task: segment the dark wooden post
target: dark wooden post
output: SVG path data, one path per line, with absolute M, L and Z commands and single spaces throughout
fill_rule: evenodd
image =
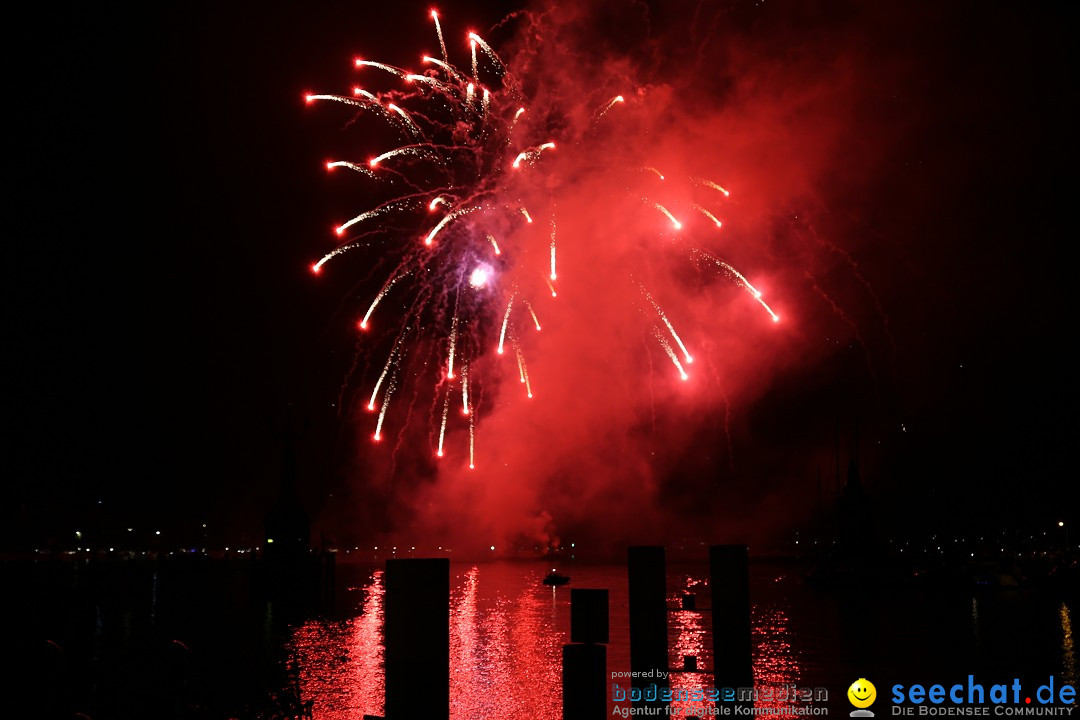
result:
M 716 687 L 749 687 L 753 685 L 749 583 L 748 548 L 744 545 L 721 545 L 710 547 L 710 580 L 712 595 L 712 622 Z
M 385 634 L 385 709 L 387 720 L 449 720 L 449 605 L 450 593 L 449 560 L 445 558 L 429 559 L 391 559 L 386 561 Z

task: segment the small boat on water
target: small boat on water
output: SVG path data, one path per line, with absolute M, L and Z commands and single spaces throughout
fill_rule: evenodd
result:
M 567 584 L 570 580 L 570 576 L 564 575 L 559 573 L 553 569 L 550 573 L 545 576 L 542 582 L 546 585 L 555 586 L 559 586 Z

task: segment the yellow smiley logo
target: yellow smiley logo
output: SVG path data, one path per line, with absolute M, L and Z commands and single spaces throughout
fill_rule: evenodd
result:
M 873 704 L 876 698 L 876 689 L 874 685 L 864 678 L 860 678 L 849 687 L 847 693 L 849 700 L 854 707 L 862 709 L 868 707 Z

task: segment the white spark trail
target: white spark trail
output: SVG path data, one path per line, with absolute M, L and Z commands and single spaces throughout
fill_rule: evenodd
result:
M 476 42 L 488 57 L 497 67 L 500 72 L 505 74 L 506 70 L 505 66 L 497 54 L 493 50 L 480 36 L 475 33 L 469 33 L 469 40 Z
M 398 114 L 403 120 L 414 138 L 421 139 L 421 133 L 420 129 L 407 113 L 400 107 L 393 103 L 389 103 L 387 106 L 388 109 Z
M 388 358 L 383 370 L 379 377 L 371 395 L 368 405 L 368 410 L 375 410 L 375 401 L 381 386 L 388 374 L 395 358 L 396 346 Z
M 469 412 L 469 425 L 470 447 L 470 462 L 469 469 L 475 469 L 475 426 L 473 414 Z
M 404 79 L 407 77 L 407 73 L 403 70 L 392 66 L 377 62 L 364 60 L 357 58 L 355 61 L 355 68 L 366 67 L 371 67 L 382 70 Z
M 444 62 L 448 62 L 448 55 L 440 22 L 437 11 L 432 10 L 431 15 L 434 21 L 442 55 Z
M 456 313 L 452 321 L 449 341 L 448 364 L 447 378 L 452 380 L 454 377 L 454 365 L 456 344 L 458 323 L 458 318 Z
M 377 306 L 393 286 L 403 277 L 407 276 L 410 273 L 406 272 L 391 278 L 383 287 L 372 302 L 364 316 L 360 324 L 360 329 L 367 329 L 369 319 Z
M 715 224 L 717 228 L 722 228 L 722 222 L 717 218 L 708 210 L 699 204 L 694 203 L 693 206 L 694 208 L 703 214 L 708 218 Z
M 704 178 L 692 177 L 691 179 L 695 184 L 715 190 L 722 193 L 725 197 L 729 197 L 730 193 L 727 189 L 712 181 Z
M 365 109 L 369 108 L 370 104 L 357 101 L 352 98 L 346 96 L 327 94 L 310 94 L 305 96 L 306 101 L 309 103 L 322 100 L 337 102 Z
M 609 101 L 599 112 L 596 117 L 597 121 L 601 118 L 615 105 L 624 102 L 624 97 L 621 95 L 617 95 L 609 100 Z
M 438 457 L 442 457 L 444 453 L 443 451 L 445 434 L 450 397 L 451 392 L 448 387 L 444 400 L 437 453 Z
M 512 164 L 515 169 L 520 167 L 522 161 L 527 160 L 531 163 L 536 161 L 544 150 L 555 149 L 555 143 L 550 141 L 529 149 L 518 154 Z
M 468 391 L 468 366 L 464 365 L 462 371 L 462 392 L 463 412 L 466 416 L 470 414 Z
M 392 201 L 379 206 L 372 210 L 364 212 L 341 225 L 337 227 L 335 231 L 337 235 L 341 235 L 349 228 L 356 224 L 379 216 L 386 213 L 407 209 L 416 203 L 410 200 L 404 201 Z M 329 255 L 337 254 L 337 250 Z
M 397 385 L 392 381 L 388 384 L 386 393 L 384 396 L 383 401 L 378 418 L 374 438 L 377 441 L 381 439 L 381 431 L 389 404 L 391 396 Z
M 479 205 L 474 207 L 463 208 L 455 211 L 443 217 L 440 221 L 429 233 L 424 240 L 425 245 L 431 245 L 436 235 L 449 223 L 464 215 L 480 209 Z
M 676 219 L 668 209 L 659 203 L 654 202 L 646 198 L 642 198 L 643 202 L 651 205 L 666 216 L 671 222 L 675 229 L 681 229 L 682 225 L 680 221 Z
M 531 315 L 534 321 L 535 326 L 537 331 L 541 331 L 541 325 L 531 303 L 527 300 L 524 300 L 525 304 Z
M 344 167 L 356 172 L 370 177 L 374 179 L 380 179 L 378 175 L 377 175 L 366 167 L 346 161 L 333 161 L 326 164 L 327 170 L 330 170 L 337 167 Z
M 516 292 L 511 296 L 504 314 L 498 347 L 497 351 L 500 355 L 504 353 L 504 343 L 508 324 L 514 300 L 516 296 Z
M 682 380 L 687 380 L 688 376 L 675 353 L 665 338 L 664 338 L 659 329 L 654 327 L 654 335 L 663 348 L 670 359 L 678 371 Z
M 441 68 L 452 78 L 461 82 L 464 78 L 453 66 L 448 63 L 429 56 L 423 56 L 422 61 L 433 64 Z
M 695 248 L 692 252 L 695 255 L 703 257 L 722 269 L 731 277 L 735 280 L 736 284 L 746 290 L 766 311 L 771 317 L 774 322 L 779 322 L 780 318 L 763 299 L 762 294 L 757 288 L 753 286 L 747 278 L 732 266 L 707 252 Z
M 678 345 L 684 356 L 688 364 L 693 362 L 693 358 L 687 350 L 683 342 L 663 310 L 650 293 L 643 286 L 641 288 L 649 302 L 650 302 L 669 331 L 672 337 Z

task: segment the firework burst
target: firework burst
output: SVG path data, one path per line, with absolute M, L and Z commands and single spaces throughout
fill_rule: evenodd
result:
M 339 243 L 310 267 L 315 274 L 350 257 L 364 266 L 366 274 L 384 273 L 376 291 L 358 307 L 357 328 L 371 337 L 369 347 L 389 347 L 365 406 L 375 416 L 373 440 L 383 438 L 391 401 L 404 382 L 431 383 L 431 455 L 443 459 L 453 395 L 460 397 L 462 430 L 468 433 L 468 467 L 477 466 L 477 435 L 484 408 L 484 359 L 492 355 L 517 373 L 525 400 L 535 397 L 522 331 L 540 331 L 544 302 L 559 302 L 559 285 L 582 280 L 567 276 L 561 258 L 565 248 L 557 226 L 557 200 L 573 183 L 558 163 L 566 152 L 579 157 L 574 170 L 609 178 L 613 189 L 626 193 L 636 226 L 654 229 L 658 252 L 678 252 L 731 279 L 777 321 L 779 317 L 745 276 L 718 256 L 685 243 L 693 228 L 690 217 L 705 217 L 714 236 L 721 226 L 719 205 L 728 200 L 729 191 L 712 180 L 694 177 L 680 181 L 649 165 L 617 163 L 597 150 L 594 136 L 619 119 L 620 107 L 631 104 L 620 94 L 586 110 L 590 118 L 586 131 L 552 129 L 550 108 L 536 107 L 511 69 L 476 32 L 465 37 L 470 67 L 462 71 L 451 62 L 438 13 L 431 11 L 442 57 L 419 56 L 420 73 L 361 58 L 354 61 L 357 74 L 377 73 L 395 85 L 379 93 L 355 87 L 351 95 L 307 94 L 306 103 L 326 102 L 384 123 L 389 138 L 396 134 L 399 142 L 366 158 L 331 159 L 326 170 L 341 168 L 357 173 L 377 200 L 334 227 Z M 659 298 L 630 272 L 627 279 L 636 288 L 644 332 L 654 338 L 656 351 L 668 357 L 679 379 L 688 381 L 694 335 L 666 313 Z

